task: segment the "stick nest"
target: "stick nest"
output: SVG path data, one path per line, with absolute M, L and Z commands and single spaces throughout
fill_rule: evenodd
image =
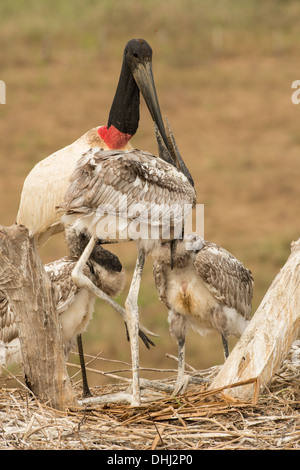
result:
M 46 406 L 30 395 L 24 386 L 9 388 L 5 386 L 0 389 L 0 449 L 63 450 L 196 450 L 206 449 L 235 450 L 265 450 L 300 449 L 300 365 L 298 359 L 300 355 L 299 341 L 295 343 L 279 371 L 274 376 L 270 385 L 259 398 L 257 403 L 243 403 L 229 398 L 221 391 L 208 391 L 208 385 L 218 372 L 219 365 L 203 371 L 190 372 L 203 383 L 191 384 L 184 395 L 173 398 L 169 392 L 156 392 L 146 389 L 144 395 L 149 400 L 137 408 L 122 404 L 90 404 L 60 412 Z M 91 389 L 94 396 L 126 390 L 128 384 L 121 382 Z M 167 385 L 174 385 L 175 376 L 161 381 Z M 78 393 L 78 399 L 81 400 L 81 384 L 75 382 L 74 386 Z

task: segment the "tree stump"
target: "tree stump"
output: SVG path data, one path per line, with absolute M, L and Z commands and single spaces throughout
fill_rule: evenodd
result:
M 245 381 L 252 382 L 244 385 L 225 389 L 224 393 L 244 401 L 257 401 L 258 395 L 270 382 L 274 374 L 288 353 L 293 341 L 299 336 L 300 320 L 300 240 L 291 244 L 291 253 L 286 263 L 274 280 L 245 331 L 234 348 L 211 385 L 210 389 L 225 388 Z
M 51 284 L 37 251 L 33 237 L 29 237 L 28 230 L 23 226 L 16 224 L 10 227 L 0 226 L 0 289 L 8 299 L 15 313 L 22 353 L 24 374 L 28 385 L 33 394 L 42 402 L 54 408 L 62 410 L 69 406 L 78 404 L 66 368 L 63 349 L 61 329 L 55 305 L 52 298 Z

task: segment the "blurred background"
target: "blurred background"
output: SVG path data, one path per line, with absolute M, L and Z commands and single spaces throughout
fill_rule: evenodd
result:
M 105 125 L 119 76 L 125 43 L 131 38 L 142 37 L 149 42 L 153 50 L 153 68 L 161 109 L 169 119 L 180 149 L 195 180 L 199 203 L 205 204 L 205 238 L 221 245 L 235 255 L 252 271 L 255 281 L 253 313 L 257 308 L 269 286 L 289 255 L 291 241 L 299 238 L 300 105 L 292 104 L 292 81 L 300 79 L 299 62 L 300 6 L 298 0 L 250 0 L 243 2 L 232 0 L 145 0 L 43 0 L 0 0 L 0 79 L 6 83 L 6 105 L 0 105 L 0 224 L 8 225 L 14 224 L 24 179 L 35 164 L 55 151 L 71 143 L 92 127 Z M 146 263 L 140 294 L 140 317 L 143 324 L 160 335 L 155 341 L 156 346 L 149 351 L 141 344 L 141 365 L 146 368 L 176 368 L 176 363 L 165 354 L 177 355 L 177 348 L 168 331 L 167 310 L 160 302 L 153 283 L 151 258 Z M 119 361 L 130 362 L 130 351 L 123 324 L 116 312 L 97 299 L 95 317 L 83 337 L 85 353 Z M 218 335 L 200 336 L 192 331 L 187 338 L 187 362 L 198 370 L 223 362 L 222 342 Z M 142 101 L 140 127 L 132 142 L 135 147 L 156 153 L 156 145 L 150 115 Z M 127 285 L 118 302 L 124 303 L 135 262 L 136 246 L 128 243 L 113 247 L 127 272 Z M 61 257 L 66 253 L 63 237 L 56 236 L 40 252 L 45 263 Z M 108 371 L 120 367 L 106 361 L 90 366 Z M 107 379 L 90 373 L 90 384 L 101 385 Z

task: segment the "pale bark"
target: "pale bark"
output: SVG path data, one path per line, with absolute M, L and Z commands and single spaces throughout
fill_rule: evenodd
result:
M 214 380 L 211 385 L 211 389 L 221 388 L 244 381 L 254 379 L 253 383 L 224 390 L 224 393 L 236 398 L 247 401 L 256 401 L 259 395 L 269 383 L 289 351 L 293 341 L 298 337 L 300 325 L 300 240 L 291 244 L 291 253 L 286 263 L 274 280 L 248 326 Z
M 24 373 L 26 381 L 32 392 L 40 401 L 60 410 L 77 403 L 73 389 L 67 372 L 63 350 L 61 330 L 57 312 L 52 298 L 51 285 L 36 248 L 34 239 L 28 235 L 28 230 L 23 226 L 16 224 L 10 227 L 0 227 L 0 289 L 8 299 L 15 313 L 17 322 L 22 354 Z

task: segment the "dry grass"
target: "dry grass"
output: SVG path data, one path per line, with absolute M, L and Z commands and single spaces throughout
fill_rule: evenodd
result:
M 208 392 L 208 385 L 220 368 L 214 367 L 201 371 L 196 371 L 191 375 L 205 381 L 202 385 L 191 385 L 184 395 L 173 398 L 169 392 L 154 392 L 147 388 L 143 398 L 150 400 L 137 409 L 124 404 L 104 405 L 90 404 L 78 409 L 73 408 L 65 412 L 59 412 L 41 404 L 21 388 L 2 388 L 0 394 L 0 449 L 65 450 L 183 450 L 187 451 L 200 450 L 300 450 L 300 367 L 294 362 L 295 354 L 299 356 L 299 346 L 294 346 L 267 390 L 259 399 L 257 403 L 244 403 L 230 399 L 220 390 Z M 114 385 L 96 387 L 92 391 L 95 396 L 122 391 L 126 388 L 120 381 Z M 80 400 L 81 387 L 79 382 L 74 383 Z M 170 378 L 164 380 L 165 385 L 173 385 L 174 379 Z

